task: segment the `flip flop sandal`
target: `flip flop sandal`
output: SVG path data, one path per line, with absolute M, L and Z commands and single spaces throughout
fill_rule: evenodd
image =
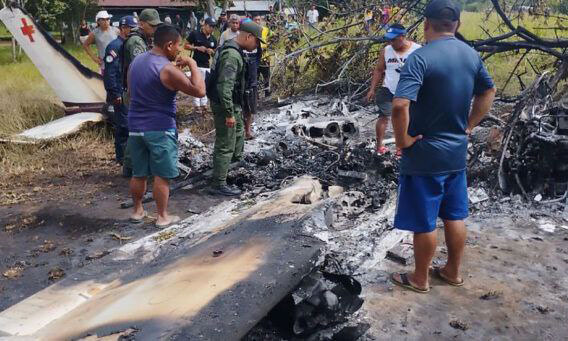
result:
M 130 223 L 134 223 L 136 224 L 143 223 L 145 218 L 147 217 L 147 213 L 148 212 L 144 211 L 142 217 L 138 218 L 136 218 L 130 217 L 129 220 Z
M 441 268 L 439 267 L 433 267 L 432 270 L 433 273 L 437 278 L 446 283 L 453 286 L 460 287 L 464 285 L 464 280 L 462 279 L 461 278 L 461 282 L 455 282 L 451 280 L 444 276 L 441 272 Z
M 399 273 L 401 281 L 398 280 L 393 276 L 397 273 L 392 273 L 390 277 L 391 282 L 395 283 L 394 284 L 413 291 L 419 293 L 428 293 L 430 290 L 430 288 L 424 289 L 418 288 L 412 285 L 408 279 L 408 277 L 407 273 Z
M 180 221 L 182 219 L 178 216 L 170 216 L 170 220 L 168 223 L 164 224 L 160 224 L 156 223 L 155 226 L 158 228 L 164 228 L 169 226 Z

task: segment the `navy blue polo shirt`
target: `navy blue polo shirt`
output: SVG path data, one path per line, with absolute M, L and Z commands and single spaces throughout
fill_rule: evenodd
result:
M 468 139 L 466 133 L 472 98 L 495 86 L 478 53 L 469 46 L 453 37 L 445 37 L 430 42 L 410 55 L 401 71 L 400 80 L 394 97 L 405 98 L 411 101 L 410 110 L 410 119 L 408 132 L 410 136 L 423 135 L 423 139 L 419 140 L 409 148 L 404 149 L 399 172 L 406 175 L 445 175 L 465 170 Z

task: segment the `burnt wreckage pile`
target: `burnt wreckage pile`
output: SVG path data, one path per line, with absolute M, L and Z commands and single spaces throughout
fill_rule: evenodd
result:
M 520 193 L 528 200 L 545 197 L 555 200 L 566 199 L 568 191 L 568 92 L 556 92 L 556 86 L 562 73 L 566 72 L 567 64 L 563 64 L 556 75 L 552 74 L 546 74 L 538 78 L 535 82 L 525 93 L 526 99 L 520 101 L 516 106 L 509 120 L 504 136 L 503 149 L 499 165 L 499 183 L 502 190 L 507 193 Z
M 519 195 L 528 201 L 545 203 L 560 202 L 568 197 L 568 91 L 558 85 L 566 75 L 568 64 L 564 63 L 557 69 L 556 73 L 543 73 L 511 103 L 505 104 L 497 102 L 494 111 L 501 111 L 500 117 L 491 115 L 484 120 L 479 128 L 473 130 L 468 167 L 471 184 L 479 185 L 493 191 L 495 196 L 512 195 Z
M 318 178 L 325 190 L 332 186 L 341 186 L 347 190 L 355 190 L 363 192 L 370 201 L 369 207 L 379 208 L 397 185 L 398 164 L 392 155 L 378 156 L 374 151 L 374 142 L 362 136 L 361 123 L 374 120 L 368 111 L 349 111 L 343 102 L 320 97 L 319 100 L 306 99 L 272 110 L 257 122 L 257 136 L 241 165 L 229 172 L 228 182 L 246 191 L 250 197 L 266 191 L 276 190 L 292 178 L 303 175 L 309 175 Z M 368 127 L 375 123 L 369 122 Z

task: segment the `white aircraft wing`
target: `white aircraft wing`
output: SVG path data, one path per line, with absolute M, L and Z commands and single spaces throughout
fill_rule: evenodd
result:
M 106 93 L 101 76 L 87 68 L 71 55 L 59 44 L 21 8 L 14 4 L 8 4 L 0 12 L 0 19 L 11 33 L 66 107 L 71 108 L 80 114 L 69 115 L 44 125 L 33 128 L 16 135 L 10 141 L 14 140 L 19 141 L 22 137 L 26 141 L 35 140 L 42 141 L 59 138 L 79 130 L 86 122 L 102 121 L 104 117 L 99 113 L 105 103 Z

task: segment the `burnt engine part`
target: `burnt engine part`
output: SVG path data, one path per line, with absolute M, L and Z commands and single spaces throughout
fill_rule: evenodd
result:
M 293 134 L 298 135 L 305 136 L 312 139 L 350 139 L 355 137 L 359 134 L 359 130 L 355 123 L 350 121 L 325 121 L 327 122 L 301 123 L 294 125 L 290 128 Z
M 269 326 L 276 329 L 280 335 L 286 339 L 310 339 L 322 332 L 346 322 L 348 317 L 360 309 L 364 301 L 360 296 L 362 289 L 361 284 L 351 276 L 317 271 L 305 277 L 296 288 L 276 305 L 259 325 Z M 360 325 L 352 327 L 345 326 L 331 333 L 332 339 L 343 340 L 346 336 L 353 335 L 361 336 L 368 329 L 368 325 Z M 247 340 L 258 339 L 250 336 L 243 339 Z
M 502 189 L 507 193 L 522 193 L 527 199 L 531 199 L 532 194 L 542 194 L 548 197 L 554 197 L 564 194 L 568 189 L 568 110 L 561 107 L 555 107 L 550 109 L 541 116 L 525 120 L 519 120 L 511 129 L 507 146 L 501 167 Z

